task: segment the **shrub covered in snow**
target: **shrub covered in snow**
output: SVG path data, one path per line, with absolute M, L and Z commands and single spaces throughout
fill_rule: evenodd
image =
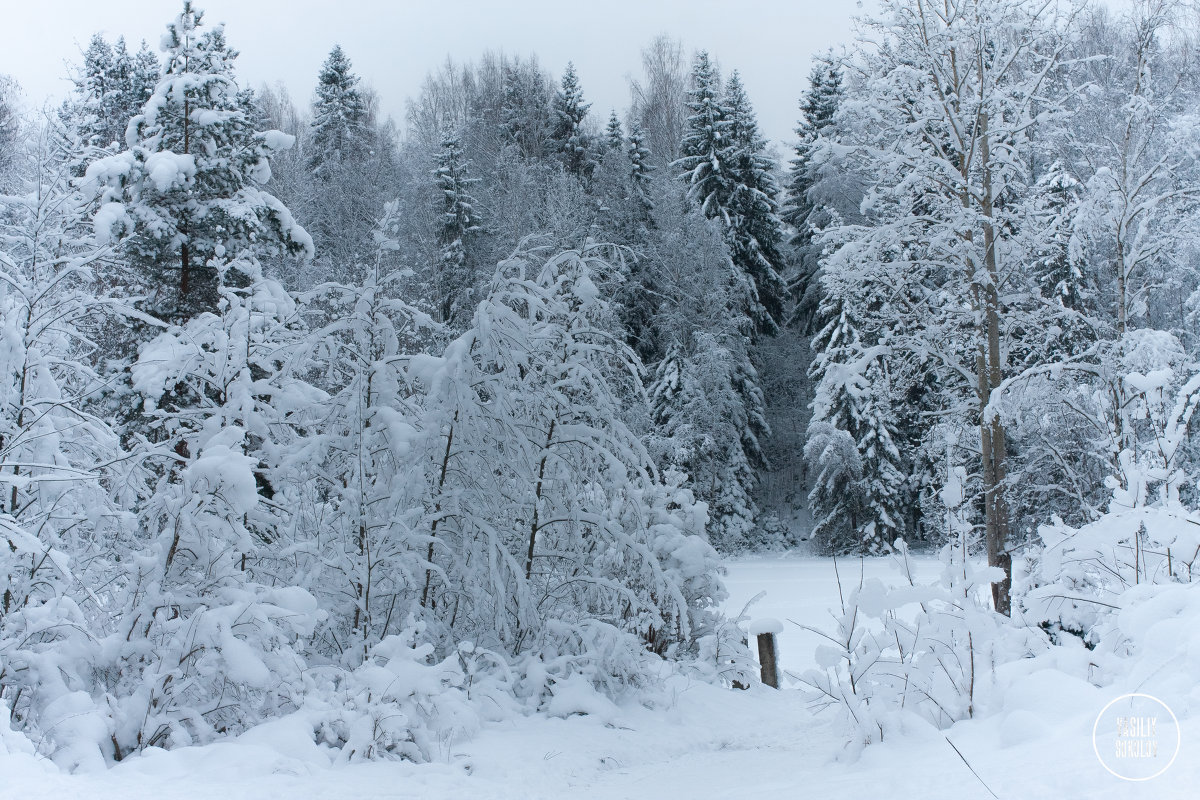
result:
M 937 583 L 924 585 L 914 582 L 904 542 L 897 540 L 893 558 L 903 577 L 899 586 L 891 589 L 878 579 L 859 580 L 858 585 L 843 583 L 843 601 L 832 631 L 816 630 L 829 642 L 820 646 L 816 657 L 820 668 L 799 676 L 816 708 L 835 708 L 849 733 L 852 748 L 879 741 L 904 729 L 906 718 L 916 718 L 943 729 L 962 719 L 994 712 L 998 666 L 1043 651 L 1048 645 L 1039 630 L 1014 623 L 991 609 L 988 587 L 1000 570 L 975 564 L 958 539 L 942 549 L 943 574 Z

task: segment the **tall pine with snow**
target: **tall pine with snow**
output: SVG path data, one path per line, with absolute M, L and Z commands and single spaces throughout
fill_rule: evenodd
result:
M 753 495 L 764 460 L 761 443 L 769 432 L 764 415 L 765 400 L 758 385 L 758 375 L 747 355 L 744 336 L 732 331 L 698 331 L 686 342 L 673 346 L 657 367 L 649 390 L 655 428 L 653 436 L 660 460 L 671 469 L 689 475 L 688 487 L 709 506 L 708 537 L 715 547 L 726 553 L 741 552 L 760 544 L 756 537 L 757 506 Z
M 222 27 L 204 30 L 201 13 L 188 0 L 164 37 L 165 71 L 141 113 L 130 122 L 127 151 L 92 162 L 85 177 L 99 189 L 102 204 L 94 221 L 101 236 L 119 240 L 130 265 L 129 283 L 147 295 L 146 311 L 168 321 L 181 322 L 217 304 L 218 264 L 246 253 L 257 257 L 276 253 L 311 254 L 311 239 L 295 222 L 287 208 L 262 187 L 270 178 L 270 156 L 292 144 L 292 138 L 276 131 L 256 132 L 246 98 L 234 78 L 233 62 L 237 54 L 226 46 Z
M 534 59 L 524 60 L 515 59 L 510 63 L 504 63 L 501 68 L 503 77 L 500 113 L 500 126 L 508 142 L 523 159 L 532 160 L 544 158 L 551 152 L 551 132 L 557 129 L 560 121 L 551 104 L 552 99 L 555 95 L 551 81 Z
M 738 552 L 759 544 L 755 526 L 758 510 L 755 495 L 765 463 L 763 444 L 770 434 L 759 374 L 752 357 L 753 322 L 747 314 L 754 288 L 746 275 L 732 263 L 720 225 L 692 208 L 678 219 L 662 218 L 651 234 L 647 265 L 636 273 L 647 299 L 654 303 L 643 310 L 654 335 L 642 345 L 657 345 L 654 378 L 649 388 L 654 425 L 648 435 L 651 450 L 660 466 L 687 474 L 687 486 L 710 507 L 708 532 L 713 545 L 725 552 Z M 673 201 L 676 214 L 682 199 L 676 194 L 664 197 L 664 206 Z
M 316 255 L 311 277 L 298 282 L 307 287 L 312 280 L 354 281 L 361 269 L 368 269 L 373 251 L 372 228 L 385 200 L 394 197 L 394 148 L 387 131 L 376 122 L 368 95 L 345 50 L 336 45 L 322 64 L 311 108 L 311 123 L 301 137 L 305 169 L 298 178 L 300 189 L 294 192 L 296 213 L 313 237 Z

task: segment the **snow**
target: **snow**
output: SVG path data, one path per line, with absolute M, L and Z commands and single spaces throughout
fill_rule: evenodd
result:
M 262 133 L 264 146 L 269 150 L 275 152 L 281 152 L 292 148 L 296 140 L 295 136 L 276 130 L 269 130 Z
M 147 175 L 154 185 L 158 192 L 163 193 L 182 186 L 192 177 L 196 174 L 196 164 L 194 155 L 186 154 L 179 154 L 169 151 L 162 151 L 149 154 L 145 161 L 145 168 Z
M 117 240 L 129 224 L 129 219 L 124 205 L 120 203 L 103 203 L 94 215 L 93 222 L 94 228 L 98 241 L 102 243 L 109 243 Z M 113 230 L 120 225 L 119 232 Z
M 581 681 L 564 681 L 551 702 L 551 716 L 514 716 L 487 724 L 471 739 L 446 735 L 432 763 L 384 762 L 335 765 L 334 750 L 315 743 L 301 714 L 271 721 L 227 742 L 168 751 L 153 748 L 108 770 L 66 775 L 33 758 L 17 738 L 0 734 L 0 797 L 36 799 L 76 796 L 100 799 L 154 796 L 166 800 L 262 798 L 561 798 L 812 796 L 875 800 L 882 796 L 954 799 L 990 796 L 980 780 L 1002 798 L 1062 798 L 1191 797 L 1200 766 L 1187 752 L 1200 738 L 1200 723 L 1174 706 L 1181 719 L 1184 752 L 1167 773 L 1143 785 L 1120 781 L 1102 769 L 1092 748 L 1092 727 L 1103 706 L 1122 692 L 1116 688 L 1099 688 L 1068 674 L 1073 665 L 1051 670 L 1030 659 L 1007 666 L 1003 714 L 959 723 L 944 733 L 915 721 L 905 735 L 867 748 L 856 761 L 844 758 L 845 744 L 830 716 L 814 716 L 800 691 L 760 687 L 737 691 L 676 677 L 649 707 L 635 703 L 599 705 Z M 790 555 L 741 559 L 729 564 L 730 610 L 735 613 L 758 592 L 767 591 L 754 609 L 814 624 L 838 603 L 838 583 L 829 559 Z M 813 665 L 809 633 L 784 625 L 783 667 L 790 672 Z M 886 558 L 838 562 L 843 584 L 860 578 L 896 581 Z M 921 580 L 935 577 L 941 565 L 929 557 L 914 557 L 914 570 Z M 1164 597 L 1166 615 L 1188 603 L 1183 598 Z
M 751 622 L 746 626 L 746 630 L 749 635 L 754 636 L 765 634 L 778 634 L 783 632 L 783 624 L 778 619 L 772 618 L 760 618 Z
M 588 680 L 582 674 L 576 674 L 554 685 L 553 696 L 548 705 L 546 711 L 552 717 L 564 718 L 575 714 L 590 715 L 607 722 L 616 717 L 617 707 L 610 700 L 596 693 Z
M 774 618 L 783 622 L 782 630 L 777 636 L 781 669 L 796 676 L 817 665 L 816 649 L 827 642 L 819 634 L 801 628 L 797 623 L 828 629 L 833 623 L 833 612 L 838 610 L 838 574 L 847 594 L 852 586 L 857 586 L 860 579 L 876 578 L 892 586 L 899 585 L 900 577 L 887 558 L 837 559 L 837 576 L 833 560 L 795 554 L 773 554 L 740 559 L 732 563 L 726 585 L 730 595 L 724 606 L 728 614 L 735 616 L 761 592 L 764 596 L 750 605 L 747 614 L 751 619 Z M 913 559 L 914 578 L 921 583 L 935 580 L 941 572 L 941 564 L 933 557 Z

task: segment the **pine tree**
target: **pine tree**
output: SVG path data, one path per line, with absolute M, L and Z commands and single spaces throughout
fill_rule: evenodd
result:
M 318 76 L 318 85 L 312 104 L 312 120 L 303 139 L 303 166 L 294 177 L 292 201 L 314 241 L 317 258 L 308 277 L 297 280 L 305 286 L 327 280 L 355 282 L 371 260 L 373 224 L 381 206 L 394 196 L 397 155 L 389 128 L 376 122 L 369 97 L 342 48 L 335 45 L 323 64 Z
M 860 535 L 863 549 L 873 553 L 889 549 L 897 539 L 907 533 L 904 522 L 906 471 L 897 445 L 898 427 L 895 414 L 891 406 L 892 386 L 885 373 L 882 360 L 874 360 L 868 368 L 863 379 L 869 390 L 865 395 L 859 434 L 856 444 L 863 463 L 864 493 L 867 499 L 867 511 Z
M 132 110 L 139 110 L 152 95 L 160 77 L 161 65 L 158 58 L 146 42 L 142 41 L 137 52 L 133 55 L 126 99 L 126 107 Z
M 307 142 L 309 170 L 320 177 L 329 170 L 329 165 L 362 160 L 371 147 L 366 101 L 358 86 L 360 78 L 351 71 L 353 65 L 339 44 L 335 45 L 324 63 L 318 76 L 318 83 L 312 109 L 313 117 Z
M 870 346 L 862 337 L 852 303 L 830 295 L 821 312 L 830 320 L 814 338 L 813 347 L 816 355 L 808 373 L 816 388 L 805 454 L 813 480 L 808 498 L 814 521 L 812 534 L 825 552 L 881 552 L 905 532 L 903 513 L 905 473 L 896 443 L 897 425 L 890 403 L 893 389 L 882 364 L 886 348 Z M 845 452 L 852 446 L 853 456 Z
M 75 102 L 64 109 L 64 115 L 73 114 L 79 117 L 77 124 L 83 141 L 86 146 L 104 148 L 115 142 L 123 142 L 125 127 L 135 111 L 122 117 L 112 113 L 116 104 L 112 101 L 119 96 L 121 80 L 120 67 L 116 62 L 113 47 L 98 33 L 92 37 L 85 52 L 81 75 L 75 79 Z
M 818 138 L 829 135 L 841 97 L 841 69 L 830 56 L 820 57 L 810 73 L 808 90 L 801 101 L 801 116 L 796 132 L 798 139 L 795 150 L 796 155 L 790 164 L 787 188 L 787 201 L 781 211 L 780 218 L 794 229 L 789 244 L 795 251 L 796 267 L 788 288 L 790 294 L 796 305 L 789 324 L 798 326 L 803 334 L 810 335 L 816 332 L 817 314 L 821 301 L 818 256 L 819 252 L 813 243 L 813 227 L 820 222 L 809 193 L 819 178 L 815 161 Z
M 859 521 L 864 505 L 860 490 L 862 475 L 862 463 L 854 438 L 847 432 L 826 421 L 813 418 L 807 429 L 804 454 L 809 470 L 809 485 L 808 504 L 813 519 L 810 535 L 822 552 L 837 554 L 857 551 Z
M 818 388 L 806 436 L 805 457 L 810 478 L 809 509 L 814 522 L 811 534 L 825 552 L 852 552 L 859 543 L 860 522 L 867 502 L 862 493 L 862 459 L 858 449 L 859 410 L 855 393 L 862 389 L 848 363 L 861 354 L 862 345 L 857 327 L 852 318 L 849 305 L 835 295 L 827 298 L 821 309 L 827 322 L 813 338 L 812 348 L 815 355 L 809 367 L 809 379 Z
M 134 273 L 130 281 L 150 295 L 147 311 L 170 321 L 184 321 L 200 311 L 216 307 L 217 262 L 248 252 L 255 255 L 311 253 L 311 240 L 277 199 L 262 188 L 270 177 L 269 156 L 291 145 L 293 138 L 275 131 L 255 132 L 250 121 L 249 95 L 239 90 L 232 69 L 237 53 L 226 45 L 222 28 L 202 30 L 202 13 L 185 0 L 183 12 L 170 24 L 164 41 L 167 58 L 164 73 L 142 113 L 130 122 L 128 151 L 93 162 L 87 169 L 87 179 L 100 187 L 102 204 L 95 222 L 105 235 L 121 238 Z
M 585 180 L 590 177 L 596 166 L 591 138 L 584 125 L 591 103 L 584 103 L 582 89 L 573 65 L 569 61 L 562 79 L 560 89 L 556 92 L 551 106 L 554 124 L 551 137 L 555 150 L 568 173 Z
M 469 162 L 465 161 L 457 133 L 448 132 L 443 140 L 434 174 L 441 197 L 441 222 L 438 234 L 438 241 L 441 251 L 434 282 L 442 322 L 449 322 L 456 312 L 469 307 L 469 298 L 475 282 L 470 250 L 470 239 L 480 230 L 475 209 L 475 200 L 470 193 L 470 187 L 479 181 L 468 176 Z
M 762 443 L 771 435 L 750 340 L 753 324 L 747 312 L 753 289 L 748 277 L 732 263 L 718 226 L 705 220 L 696 208 L 689 210 L 677 224 L 657 227 L 649 233 L 651 260 L 637 274 L 646 299 L 634 309 L 649 318 L 654 337 L 644 335 L 643 347 L 657 345 L 661 354 L 650 389 L 654 424 L 648 435 L 652 452 L 662 469 L 675 469 L 688 475 L 687 487 L 710 506 L 709 538 L 721 551 L 736 552 L 761 543 L 754 539 L 758 478 L 766 464 Z M 683 204 L 676 193 L 663 200 Z
M 1084 280 L 1078 253 L 1071 253 L 1072 222 L 1081 198 L 1082 188 L 1061 162 L 1055 161 L 1038 183 L 1037 190 L 1042 197 L 1043 224 L 1049 233 L 1039 250 L 1038 257 L 1032 268 L 1044 297 L 1052 300 L 1073 311 L 1087 311 L 1088 289 Z

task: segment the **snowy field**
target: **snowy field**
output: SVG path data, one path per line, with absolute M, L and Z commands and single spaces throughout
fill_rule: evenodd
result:
M 804 624 L 827 630 L 833 623 L 830 610 L 840 608 L 837 575 L 845 592 L 858 585 L 860 577 L 876 577 L 890 583 L 900 580 L 899 572 L 885 559 L 838 559 L 835 566 L 834 560 L 795 554 L 779 555 L 772 554 L 737 560 L 730 564 L 726 583 L 730 596 L 724 606 L 726 613 L 735 617 L 760 592 L 766 593 L 746 611 L 750 621 L 766 618 L 776 619 L 783 624 L 783 632 L 778 636 L 780 661 L 783 669 L 798 674 L 815 666 L 814 649 L 823 641 L 819 635 L 799 627 Z M 921 583 L 935 581 L 941 572 L 941 564 L 934 558 L 915 556 L 910 561 L 914 579 Z
M 857 760 L 840 759 L 843 747 L 829 716 L 814 717 L 797 689 L 732 691 L 695 683 L 677 682 L 658 708 L 612 707 L 569 719 L 521 718 L 490 726 L 469 742 L 445 742 L 440 759 L 433 764 L 383 763 L 330 767 L 328 754 L 284 722 L 270 723 L 232 742 L 170 752 L 153 751 L 100 774 L 65 776 L 25 756 L 0 756 L 0 797 L 27 800 L 71 797 L 236 800 L 240 798 L 740 798 L 745 797 L 878 798 L 1001 798 L 1194 798 L 1200 774 L 1200 723 L 1183 720 L 1183 744 L 1178 760 L 1166 774 L 1145 784 L 1123 782 L 1105 772 L 1093 754 L 1091 732 L 1097 712 L 1116 694 L 1049 670 L 1016 681 L 1006 694 L 1004 714 L 958 724 L 947 732 L 915 730 L 904 738 L 869 747 Z M 728 608 L 735 614 L 758 591 L 767 591 L 750 616 L 825 622 L 829 606 L 837 603 L 837 585 L 830 560 L 799 556 L 745 559 L 730 564 Z M 796 672 L 812 665 L 813 636 L 785 622 L 780 655 L 785 669 Z M 897 575 L 884 560 L 866 561 L 865 574 L 895 581 Z M 933 579 L 940 565 L 918 557 L 914 565 L 918 579 Z M 843 581 L 858 579 L 858 561 L 840 562 Z M 946 733 L 979 775 L 977 779 L 945 740 Z

